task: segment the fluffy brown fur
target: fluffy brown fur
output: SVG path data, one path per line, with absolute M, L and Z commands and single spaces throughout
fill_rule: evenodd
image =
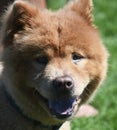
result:
M 39 121 L 44 125 L 51 127 L 45 128 L 39 125 L 35 125 L 30 121 L 24 121 L 23 117 L 20 117 L 12 113 L 14 116 L 10 120 L 10 124 L 8 128 L 3 125 L 8 122 L 7 119 L 9 115 L 7 115 L 7 109 L 0 111 L 0 122 L 0 127 L 5 130 L 9 130 L 14 128 L 14 123 L 18 124 L 15 128 L 15 130 L 40 130 L 53 129 L 53 126 L 61 124 L 68 120 L 72 119 L 77 111 L 78 107 L 89 99 L 97 89 L 105 77 L 107 69 L 107 51 L 103 45 L 99 35 L 98 30 L 94 27 L 92 19 L 92 0 L 78 0 L 70 3 L 62 9 L 56 12 L 52 12 L 45 9 L 43 10 L 36 8 L 38 7 L 30 4 L 30 3 L 22 1 L 17 1 L 12 4 L 8 9 L 3 17 L 3 21 L 1 31 L 1 43 L 4 47 L 3 56 L 2 58 L 3 62 L 2 80 L 4 85 L 7 92 L 12 98 L 25 116 L 32 120 Z M 71 115 L 66 114 L 62 114 L 57 111 L 64 109 L 63 103 L 73 105 Z M 53 82 L 58 82 L 58 78 L 61 82 L 61 78 L 65 82 L 68 78 L 71 83 L 67 82 L 68 87 L 62 85 L 58 88 L 57 83 Z M 62 118 L 62 119 L 57 116 L 56 113 L 51 112 L 50 108 L 58 112 Z M 57 107 L 52 105 L 48 105 L 49 101 L 53 101 Z M 75 105 L 70 104 L 72 98 L 75 98 Z M 1 113 L 4 113 L 6 117 L 5 119 L 1 118 L 4 115 Z M 17 121 L 13 120 L 17 117 Z M 21 125 L 16 121 L 20 122 L 21 120 Z M 10 109 L 8 106 L 8 111 Z M 70 128 L 65 128 L 67 130 Z M 65 99 L 68 98 L 68 101 Z M 61 87 L 65 87 L 64 89 Z M 57 108 L 60 106 L 61 108 Z

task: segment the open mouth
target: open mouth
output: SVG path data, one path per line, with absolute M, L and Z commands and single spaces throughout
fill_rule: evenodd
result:
M 50 112 L 53 116 L 54 117 L 60 119 L 65 119 L 71 117 L 74 113 L 74 109 L 78 103 L 79 101 L 77 97 L 72 97 L 61 99 L 53 100 L 49 100 L 45 98 L 38 93 L 42 101 L 45 102 L 45 103 L 47 106 Z
M 53 115 L 57 118 L 59 119 L 63 119 L 68 118 L 72 116 L 74 112 L 74 108 L 77 104 L 77 98 L 73 97 L 72 98 L 56 100 L 52 101 L 48 101 L 49 104 L 49 108 L 52 114 Z

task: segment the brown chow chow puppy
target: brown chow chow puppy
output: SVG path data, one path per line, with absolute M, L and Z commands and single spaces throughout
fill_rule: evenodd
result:
M 107 52 L 101 41 L 98 31 L 93 25 L 91 12 L 92 10 L 92 0 L 77 0 L 77 1 L 70 3 L 62 9 L 56 12 L 52 12 L 45 9 L 38 9 L 36 6 L 24 1 L 17 1 L 12 4 L 8 9 L 3 17 L 1 32 L 1 43 L 4 49 L 2 57 L 3 65 L 3 69 L 1 74 L 0 101 L 0 129 L 5 130 L 55 130 L 59 129 L 62 130 L 64 129 L 69 130 L 69 126 L 66 128 L 60 126 L 66 121 L 72 119 L 75 115 L 80 105 L 87 101 L 93 94 L 105 77 L 107 69 Z

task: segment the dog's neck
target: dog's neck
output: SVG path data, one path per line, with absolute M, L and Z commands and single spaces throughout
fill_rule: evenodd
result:
M 12 98 L 9 94 L 5 89 L 5 87 L 3 83 L 2 83 L 4 94 L 5 94 L 8 101 L 10 105 L 13 109 L 15 109 L 16 112 L 20 113 L 22 118 L 26 120 L 28 121 L 26 122 L 32 122 L 33 126 L 38 127 L 39 125 L 39 130 L 41 129 L 46 130 L 59 130 L 59 128 L 60 128 L 62 124 L 58 125 L 49 126 L 42 123 L 43 122 L 37 121 L 35 120 L 30 118 L 23 113 L 21 109 L 20 109 Z

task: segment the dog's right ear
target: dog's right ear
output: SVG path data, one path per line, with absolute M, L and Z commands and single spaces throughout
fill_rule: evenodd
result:
M 36 15 L 37 15 L 37 11 L 39 10 L 35 9 L 37 8 L 27 2 L 21 1 L 22 0 L 17 0 L 17 1 L 12 4 L 14 5 L 11 5 L 5 14 L 3 18 L 1 33 L 2 37 L 1 43 L 4 44 L 8 45 L 11 44 L 13 39 L 14 35 L 21 31 L 27 29 L 25 28 L 29 28 L 33 25 L 34 21 L 35 20 L 33 20 Z
M 74 0 L 70 2 L 67 7 L 70 11 L 71 10 L 76 13 L 76 14 L 81 16 L 89 25 L 93 25 L 93 18 L 92 14 L 93 4 L 93 0 Z

